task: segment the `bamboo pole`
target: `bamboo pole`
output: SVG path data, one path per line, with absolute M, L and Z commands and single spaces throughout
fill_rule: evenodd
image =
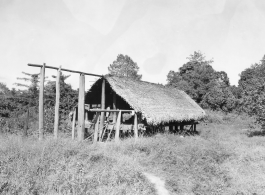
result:
M 97 113 L 96 115 L 95 122 L 96 120 L 94 135 L 94 143 L 96 143 L 98 138 L 99 123 L 99 113 Z
M 105 79 L 102 80 L 102 84 L 101 99 L 101 109 L 105 109 Z M 99 137 L 101 142 L 101 137 L 104 126 L 105 117 L 105 113 L 103 112 L 101 112 L 100 120 L 99 135 Z
M 82 74 L 80 74 L 79 83 L 79 93 L 78 110 L 78 133 L 77 131 L 78 137 L 78 141 L 80 141 L 84 140 L 84 133 L 85 123 L 84 119 L 85 105 L 84 106 L 85 100 L 85 76 Z
M 76 116 L 76 112 L 77 112 L 75 107 L 74 111 L 72 125 L 72 140 L 76 139 L 75 138 L 75 130 Z
M 119 142 L 120 127 L 121 121 L 121 110 L 118 115 L 117 121 L 116 124 L 115 138 L 115 142 Z
M 41 68 L 40 77 L 40 84 L 39 88 L 40 86 L 39 93 L 39 140 L 43 140 L 44 136 L 44 86 L 45 70 L 45 62 Z
M 59 121 L 59 113 L 60 97 L 60 82 L 61 70 L 61 66 L 60 66 L 57 72 L 56 85 L 56 97 L 55 112 L 54 127 L 54 138 L 57 139 L 58 137 Z
M 134 119 L 134 136 L 137 141 L 138 138 L 138 120 L 137 115 L 135 112 Z

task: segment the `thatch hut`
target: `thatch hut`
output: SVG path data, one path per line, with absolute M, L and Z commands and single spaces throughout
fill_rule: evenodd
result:
M 142 122 L 146 126 L 156 127 L 157 126 L 170 126 L 174 130 L 178 130 L 178 126 L 182 129 L 184 124 L 194 125 L 197 121 L 205 116 L 204 110 L 184 92 L 175 88 L 143 81 L 139 81 L 128 78 L 113 76 L 107 76 L 98 80 L 97 80 L 86 95 L 85 102 L 87 106 L 88 116 L 89 121 L 93 119 L 93 115 L 99 108 L 98 113 L 102 110 L 101 115 L 106 113 L 106 107 L 110 111 L 114 111 L 112 123 L 122 125 L 137 125 Z M 119 111 L 124 112 L 124 115 L 118 116 Z M 138 127 L 132 127 L 133 131 L 138 131 Z M 126 112 L 132 115 L 135 115 L 135 117 L 130 118 Z M 100 119 L 105 121 L 105 116 Z M 118 125 L 112 125 L 116 127 Z

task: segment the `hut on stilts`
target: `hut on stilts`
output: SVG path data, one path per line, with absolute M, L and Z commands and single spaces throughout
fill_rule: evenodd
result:
M 119 141 L 120 137 L 130 135 L 137 137 L 141 134 L 152 133 L 159 131 L 167 131 L 176 132 L 183 131 L 188 126 L 189 130 L 196 132 L 196 127 L 197 121 L 205 116 L 204 110 L 184 92 L 175 88 L 143 81 L 134 80 L 129 78 L 113 76 L 109 75 L 101 78 L 95 82 L 85 96 L 86 128 L 93 132 L 94 137 L 94 141 L 101 141 L 110 139 L 111 137 L 115 137 L 115 141 Z

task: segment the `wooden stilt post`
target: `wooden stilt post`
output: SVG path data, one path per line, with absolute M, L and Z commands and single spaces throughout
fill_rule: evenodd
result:
M 138 138 L 138 120 L 137 115 L 135 112 L 134 119 L 134 136 L 137 141 Z
M 75 107 L 74 111 L 72 125 L 72 140 L 76 139 L 75 138 L 75 130 L 76 116 L 76 112 L 77 112 Z
M 97 112 L 95 120 L 96 121 L 94 135 L 94 143 L 96 143 L 98 139 L 98 135 L 99 125 L 99 118 L 100 120 L 99 116 L 99 112 Z
M 116 123 L 115 139 L 115 142 L 119 142 L 120 127 L 121 121 L 121 111 L 119 111 L 118 116 Z
M 88 121 L 88 112 L 85 112 L 85 120 Z
M 60 80 L 61 70 L 61 66 L 60 66 L 57 72 L 56 85 L 56 97 L 55 112 L 54 127 L 54 138 L 57 139 L 58 137 L 59 121 L 59 113 L 60 97 Z
M 105 109 L 105 80 L 103 77 L 102 81 L 102 85 L 101 98 L 101 109 Z M 103 112 L 101 112 L 100 120 L 100 124 L 99 131 L 100 129 L 99 136 L 100 142 L 101 140 L 102 132 L 104 127 L 105 115 L 105 113 Z
M 170 123 L 169 126 L 168 132 L 166 133 L 171 133 L 172 131 L 172 123 Z
M 85 105 L 85 76 L 82 74 L 80 74 L 79 85 L 79 93 L 78 110 L 78 133 L 77 131 L 78 137 L 78 141 L 80 141 L 84 140 L 84 133 L 85 123 L 84 119 Z
M 40 86 L 39 93 L 39 140 L 43 140 L 44 136 L 44 86 L 45 70 L 45 62 L 41 68 L 40 77 L 40 84 L 39 88 Z
M 117 109 L 116 102 L 116 94 L 114 90 L 113 93 L 113 110 L 116 110 Z M 115 111 L 113 114 L 113 122 L 115 122 L 117 118 L 117 114 Z
M 183 131 L 184 129 L 184 125 L 182 124 L 180 124 L 180 131 Z

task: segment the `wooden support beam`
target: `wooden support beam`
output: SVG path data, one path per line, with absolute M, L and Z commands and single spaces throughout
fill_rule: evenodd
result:
M 94 135 L 94 143 L 96 143 L 98 139 L 99 126 L 99 122 L 100 116 L 99 118 L 99 113 L 96 114 L 95 122 L 96 120 Z
M 120 127 L 121 121 L 121 112 L 119 112 L 116 124 L 115 138 L 115 142 L 119 142 Z
M 78 137 L 78 141 L 80 141 L 84 140 L 85 120 L 84 122 L 85 116 L 84 117 L 85 107 L 85 76 L 82 74 L 80 74 L 79 83 L 79 93 L 78 110 L 78 133 L 77 131 Z
M 101 98 L 101 109 L 105 109 L 105 79 L 102 79 L 102 83 Z M 100 124 L 99 131 L 100 129 L 99 136 L 101 142 L 101 140 L 102 132 L 104 127 L 105 115 L 105 113 L 103 112 L 101 112 L 100 120 Z
M 113 93 L 113 110 L 116 110 L 117 109 L 116 100 L 116 94 L 114 90 Z M 117 113 L 115 111 L 113 114 L 113 121 L 116 121 L 117 117 Z
M 137 141 L 138 138 L 138 120 L 137 115 L 135 112 L 134 119 L 134 136 Z
M 87 111 L 94 112 L 121 112 L 119 111 L 124 112 L 134 112 L 134 110 L 117 110 L 103 109 L 86 109 Z
M 56 85 L 56 96 L 55 111 L 54 128 L 54 138 L 57 139 L 58 137 L 59 121 L 59 113 L 60 97 L 60 82 L 61 70 L 61 66 L 60 66 L 57 72 Z
M 75 73 L 86 75 L 94 76 L 99 77 L 103 77 L 103 75 L 99 75 L 90 73 L 87 73 L 79 71 L 71 70 L 63 68 L 60 70 L 63 71 Z M 28 66 L 37 67 L 42 67 L 42 65 L 34 64 L 28 64 Z M 46 68 L 58 70 L 58 68 L 56 67 L 50 66 L 46 66 Z
M 39 96 L 39 140 L 43 140 L 44 136 L 44 87 L 45 71 L 45 62 L 41 68 L 40 75 Z
M 76 112 L 77 112 L 75 107 L 74 111 L 72 125 L 72 140 L 76 139 L 75 138 L 75 130 L 76 116 Z

